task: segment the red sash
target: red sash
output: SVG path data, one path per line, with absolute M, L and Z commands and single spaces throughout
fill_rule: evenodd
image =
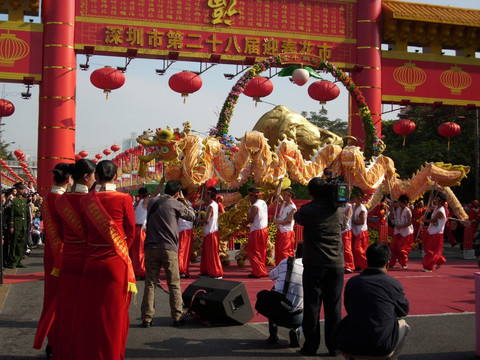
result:
M 53 268 L 50 275 L 57 277 L 59 276 L 60 267 L 61 261 L 61 255 L 63 248 L 63 244 L 59 233 L 59 229 L 56 221 L 54 221 L 49 207 L 49 196 L 53 196 L 49 193 L 43 203 L 42 208 L 42 213 L 44 221 L 45 233 L 48 238 L 48 243 L 52 252 L 53 258 Z
M 104 239 L 108 241 L 110 245 L 114 248 L 118 256 L 124 261 L 127 266 L 128 275 L 128 282 L 127 291 L 137 293 L 137 289 L 134 272 L 127 245 L 124 233 L 106 211 L 99 199 L 95 191 L 91 191 L 87 196 L 89 201 L 83 204 L 86 204 L 85 211 L 89 219 Z
M 87 235 L 85 231 L 84 225 L 78 212 L 73 207 L 65 194 L 61 196 L 56 200 L 56 206 L 58 213 L 62 218 L 66 224 L 70 227 L 79 239 L 86 240 Z M 82 196 L 81 194 L 77 196 Z

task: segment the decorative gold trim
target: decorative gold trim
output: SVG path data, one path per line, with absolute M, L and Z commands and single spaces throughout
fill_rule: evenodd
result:
M 62 44 L 45 44 L 44 47 L 64 47 L 74 49 L 74 46 Z
M 381 67 L 365 66 L 364 65 L 364 69 L 377 70 L 381 70 Z
M 56 99 L 71 100 L 75 100 L 75 97 L 71 97 L 55 96 L 43 96 L 39 99 Z
M 74 160 L 74 158 L 64 157 L 41 157 L 37 159 L 40 160 L 53 160 L 51 159 L 56 160 Z
M 378 21 L 369 19 L 367 20 L 357 20 L 357 23 L 375 23 Z
M 371 89 L 381 89 L 379 90 L 383 89 L 381 87 L 373 86 L 356 86 L 356 88 Z
M 63 25 L 72 26 L 73 28 L 74 24 L 65 22 L 59 22 L 53 21 L 51 22 L 47 22 L 43 24 L 48 25 Z
M 45 66 L 42 68 L 47 69 L 64 69 L 69 70 L 76 71 L 76 68 L 61 66 L 57 66 L 54 65 L 50 66 Z
M 39 130 L 58 129 L 56 130 L 60 129 L 65 130 L 70 130 L 75 131 L 75 128 L 68 127 L 52 126 L 43 126 L 39 127 Z
M 380 47 L 366 46 L 357 46 L 357 50 L 360 49 L 371 49 L 380 50 Z
M 450 105 L 465 106 L 470 104 L 474 104 L 475 106 L 480 107 L 480 101 L 470 100 L 450 99 L 442 98 L 434 97 L 436 98 L 420 97 L 414 97 L 408 94 L 408 99 L 410 100 L 412 105 L 415 104 L 433 104 L 434 102 L 441 101 L 445 105 Z M 397 95 L 382 95 L 382 102 L 399 102 L 405 99 L 405 95 L 395 96 Z
M 419 53 L 415 53 L 399 51 L 392 51 L 382 50 L 382 59 L 391 59 L 404 60 L 421 61 L 442 63 L 467 65 L 480 66 L 480 60 L 479 58 L 455 56 Z
M 381 114 L 377 113 L 371 113 L 372 116 L 381 116 Z

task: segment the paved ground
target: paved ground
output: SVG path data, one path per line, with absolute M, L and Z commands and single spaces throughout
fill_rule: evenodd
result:
M 264 323 L 250 323 L 238 326 L 206 326 L 192 318 L 187 319 L 185 326 L 180 328 L 173 328 L 170 321 L 167 295 L 160 290 L 156 292 L 157 312 L 155 318 L 155 326 L 147 329 L 138 327 L 140 311 L 141 294 L 143 293 L 143 282 L 138 282 L 139 295 L 130 308 L 130 318 L 131 322 L 126 351 L 127 359 L 240 359 L 255 359 L 264 358 L 279 359 L 304 358 L 288 346 L 288 334 L 286 329 L 279 329 L 280 343 L 276 345 L 269 345 L 265 340 L 268 336 L 268 325 Z M 406 319 L 412 329 L 400 360 L 476 360 L 475 351 L 475 313 L 466 313 L 410 316 Z M 32 348 L 33 340 L 42 305 L 43 293 L 43 281 L 30 281 L 0 286 L 0 360 L 24 360 L 44 358 L 44 353 Z M 24 262 L 29 266 L 25 269 L 9 270 L 5 273 L 29 274 L 42 271 L 42 251 L 37 249 Z M 446 249 L 447 257 L 459 258 L 457 250 Z M 322 342 L 319 355 L 326 354 L 326 348 Z M 323 355 L 324 359 L 342 359 L 341 355 L 334 358 Z

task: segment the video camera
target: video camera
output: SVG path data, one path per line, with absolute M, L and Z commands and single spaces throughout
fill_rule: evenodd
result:
M 344 207 L 349 199 L 349 188 L 347 182 L 346 184 L 343 176 L 333 177 L 333 171 L 328 168 L 324 170 L 325 179 L 331 189 L 331 198 L 336 207 Z

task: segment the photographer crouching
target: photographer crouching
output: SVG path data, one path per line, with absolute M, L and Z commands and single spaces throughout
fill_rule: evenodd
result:
M 302 326 L 305 339 L 304 345 L 300 350 L 301 354 L 307 356 L 315 356 L 320 345 L 320 326 L 319 317 L 322 301 L 324 305 L 325 323 L 325 341 L 329 356 L 335 356 L 335 348 L 333 336 L 334 330 L 341 319 L 341 298 L 344 280 L 344 261 L 342 239 L 341 233 L 345 226 L 344 208 L 342 207 L 348 196 L 345 192 L 346 186 L 341 186 L 330 178 L 326 180 L 316 176 L 308 184 L 308 191 L 313 200 L 303 206 L 295 213 L 294 218 L 296 222 L 304 227 L 303 236 L 303 260 L 304 270 L 303 274 L 304 310 Z

